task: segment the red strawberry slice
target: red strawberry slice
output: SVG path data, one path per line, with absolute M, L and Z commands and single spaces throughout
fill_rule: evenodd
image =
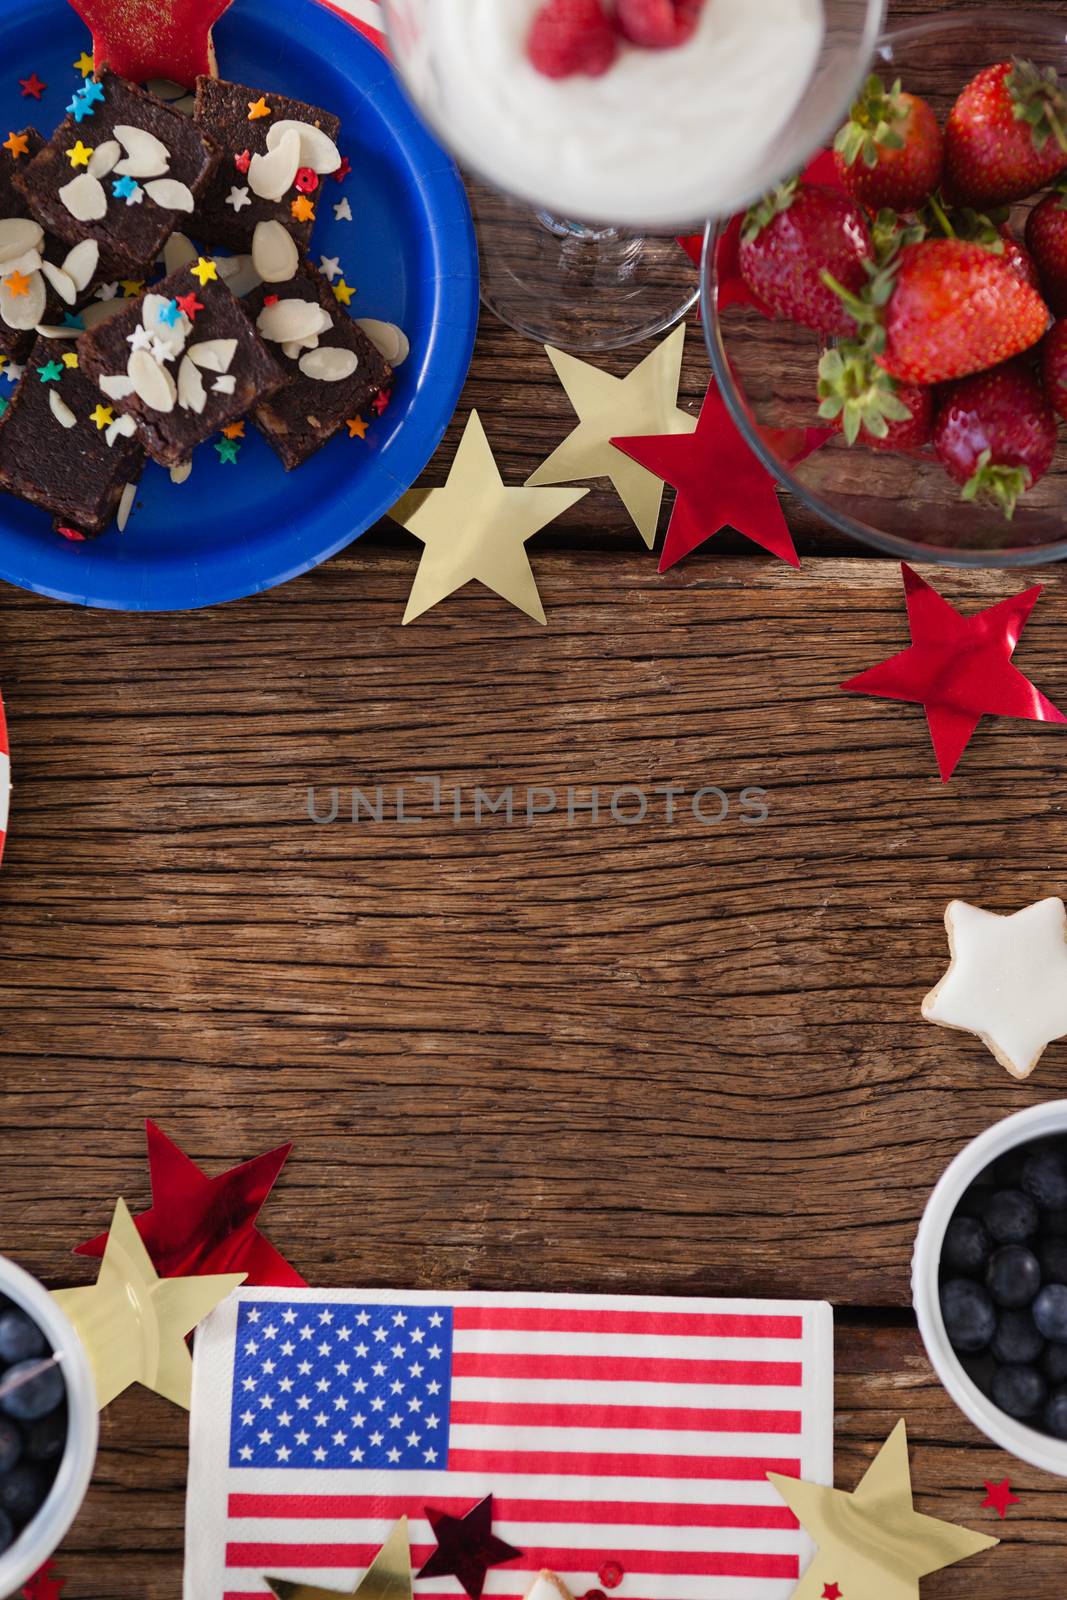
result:
M 616 0 L 616 25 L 620 31 L 632 44 L 649 49 L 674 48 L 688 41 L 695 31 L 704 0 Z
M 539 73 L 553 79 L 561 79 L 579 74 L 599 77 L 613 65 L 619 49 L 618 39 L 610 17 L 600 0 L 545 0 L 533 19 L 527 39 L 526 47 L 528 59 Z

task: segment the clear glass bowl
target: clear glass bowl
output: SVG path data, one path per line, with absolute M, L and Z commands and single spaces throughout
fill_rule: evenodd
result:
M 1063 446 L 1050 474 L 1021 499 L 1013 521 L 1007 521 L 995 507 L 961 502 L 959 489 L 931 454 L 895 455 L 859 445 L 849 448 L 838 436 L 796 468 L 779 458 L 757 429 L 761 426 L 794 428 L 817 424 L 817 367 L 823 343 L 818 334 L 786 322 L 771 321 L 747 307 L 729 306 L 720 315 L 716 247 L 725 223 L 708 228 L 702 277 L 702 303 L 706 337 L 714 372 L 728 406 L 750 446 L 782 484 L 822 520 L 856 540 L 912 560 L 980 567 L 1022 567 L 1067 556 L 1067 446 Z M 905 89 L 929 99 L 942 120 L 965 84 L 983 68 L 1018 54 L 1067 75 L 1067 26 L 1061 17 L 1022 8 L 979 7 L 922 18 L 890 29 L 877 45 L 874 68 L 890 81 L 901 77 Z M 1020 238 L 1030 201 L 1011 218 Z

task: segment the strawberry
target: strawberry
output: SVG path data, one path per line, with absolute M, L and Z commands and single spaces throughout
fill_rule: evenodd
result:
M 929 442 L 933 432 L 934 400 L 932 389 L 896 383 L 882 367 L 870 360 L 868 346 L 856 341 L 843 341 L 823 354 L 819 367 L 820 417 L 838 426 L 851 446 L 864 434 L 863 442 L 877 449 L 907 451 L 920 449 Z
M 1067 168 L 1067 101 L 1054 69 L 1039 70 L 1033 63 L 1016 59 L 983 70 L 962 92 L 949 116 L 945 132 L 946 191 L 952 200 L 984 208 L 1007 204 L 1026 197 L 1046 186 Z
M 952 386 L 944 396 L 935 429 L 935 451 L 951 477 L 963 486 L 963 498 L 971 502 L 981 496 L 997 502 L 1008 520 L 1013 517 L 1018 500 L 1048 472 L 1058 443 L 1057 421 L 1040 383 L 1026 362 L 1015 360 L 988 372 L 980 373 Z
M 998 252 L 1002 261 L 1022 282 L 1041 294 L 1043 285 L 1037 262 L 1025 244 L 1015 238 L 1009 227 L 1005 226 L 999 231 L 1003 242 L 1003 252 Z
M 862 211 L 846 196 L 829 189 L 794 180 L 778 188 L 748 211 L 744 219 L 739 256 L 741 273 L 751 292 L 776 315 L 827 334 L 846 334 L 853 330 L 850 315 L 821 276 L 826 271 L 849 292 L 858 292 L 867 281 L 865 263 L 871 255 L 871 237 Z
M 849 193 L 870 210 L 912 211 L 923 205 L 940 183 L 943 160 L 943 137 L 934 112 L 925 101 L 902 91 L 899 80 L 888 93 L 881 78 L 873 74 L 852 109 L 849 121 L 838 132 L 834 145 L 837 174 Z
M 1045 297 L 1054 314 L 1058 316 L 1067 314 L 1067 194 L 1057 192 L 1046 197 L 1031 212 L 1027 223 L 1026 236 L 1027 245 L 1036 262 Z
M 694 34 L 705 0 L 616 0 L 615 15 L 616 27 L 630 42 L 640 47 L 657 49 L 676 47 L 688 41 Z
M 1059 415 L 1067 420 L 1067 321 L 1060 321 L 1053 326 L 1042 347 L 1042 379 L 1047 398 Z
M 599 77 L 613 65 L 620 46 L 611 19 L 600 0 L 545 0 L 534 17 L 526 41 L 527 57 L 536 70 L 548 78 L 559 79 L 579 74 Z

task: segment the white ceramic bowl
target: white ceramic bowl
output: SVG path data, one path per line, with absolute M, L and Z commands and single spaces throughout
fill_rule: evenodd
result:
M 64 1455 L 47 1499 L 35 1517 L 0 1557 L 0 1598 L 13 1596 L 55 1551 L 69 1529 L 85 1497 L 96 1456 L 98 1436 L 98 1413 L 95 1386 L 86 1354 L 69 1321 L 42 1285 L 11 1261 L 0 1256 L 0 1291 L 23 1309 L 37 1323 L 59 1358 L 67 1390 L 68 1434 Z
M 939 1295 L 939 1266 L 945 1231 L 965 1191 L 997 1159 L 1019 1146 L 1053 1135 L 1067 1135 L 1067 1101 L 1062 1100 L 1032 1107 L 997 1123 L 963 1149 L 946 1170 L 930 1197 L 918 1233 L 913 1258 L 912 1281 L 913 1303 L 927 1353 L 944 1386 L 961 1410 L 992 1442 L 1022 1460 L 1061 1477 L 1067 1477 L 1067 1443 L 1045 1435 L 1002 1412 L 971 1380 L 949 1343 L 942 1316 Z

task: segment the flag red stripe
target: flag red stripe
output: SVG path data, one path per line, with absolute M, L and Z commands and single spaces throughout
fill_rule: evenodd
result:
M 799 1559 L 793 1555 L 734 1552 L 625 1552 L 627 1572 L 649 1575 L 673 1575 L 751 1577 L 795 1579 L 799 1574 Z M 368 1544 L 280 1544 L 258 1542 L 227 1545 L 226 1566 L 267 1572 L 283 1569 L 366 1568 L 381 1547 Z M 546 1568 L 556 1571 L 588 1570 L 588 1564 L 598 1559 L 591 1550 L 535 1549 L 523 1551 L 524 1566 L 530 1569 Z M 436 1546 L 412 1546 L 412 1565 L 419 1568 L 428 1558 Z
M 568 1380 L 575 1381 L 618 1381 L 797 1387 L 802 1383 L 802 1364 L 796 1363 L 604 1356 L 502 1354 L 487 1352 L 454 1352 L 452 1365 L 455 1378 Z
M 541 1427 L 567 1427 L 643 1429 L 682 1431 L 798 1434 L 802 1431 L 801 1413 L 792 1411 L 598 1405 L 581 1404 L 474 1401 L 457 1400 L 452 1402 L 451 1419 L 453 1424 Z
M 803 1336 L 803 1320 L 799 1317 L 702 1313 L 672 1313 L 661 1311 L 621 1311 L 578 1308 L 561 1308 L 463 1305 L 454 1308 L 454 1328 L 458 1331 L 482 1329 L 517 1331 L 576 1332 L 745 1338 L 771 1338 L 800 1340 Z
M 568 1501 L 493 1497 L 495 1522 L 574 1523 L 609 1526 L 636 1526 L 746 1528 L 793 1530 L 799 1525 L 786 1506 L 696 1505 L 618 1501 Z M 426 1503 L 457 1517 L 470 1510 L 470 1498 L 453 1498 L 436 1494 L 431 1496 L 405 1497 L 314 1495 L 230 1494 L 228 1508 L 230 1518 L 243 1518 L 316 1520 L 373 1518 L 393 1521 L 404 1515 L 421 1519 Z
M 449 1450 L 448 1465 L 450 1471 L 488 1473 L 538 1475 L 622 1476 L 704 1480 L 762 1481 L 769 1471 L 796 1478 L 801 1474 L 799 1460 L 775 1460 L 762 1457 L 733 1457 L 627 1454 L 620 1453 L 482 1450 L 454 1448 Z

